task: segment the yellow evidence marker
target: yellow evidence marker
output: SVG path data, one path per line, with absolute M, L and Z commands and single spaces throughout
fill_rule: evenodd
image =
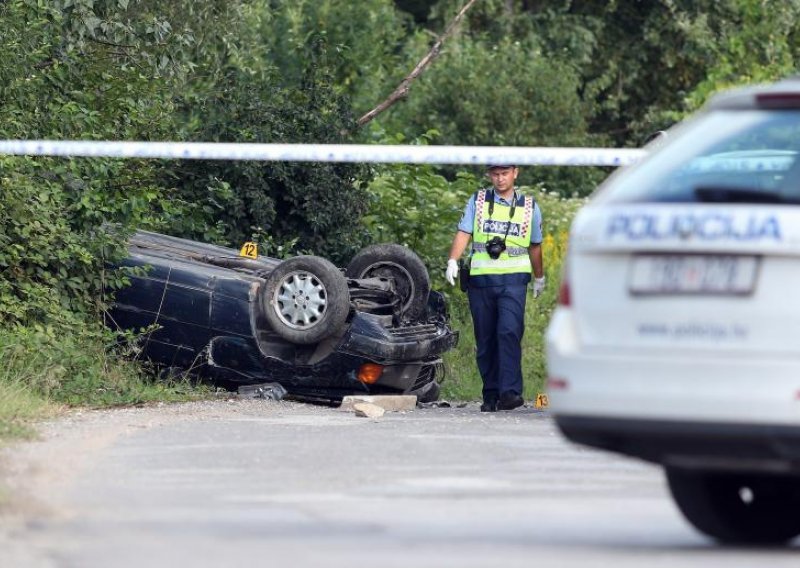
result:
M 240 251 L 240 256 L 249 258 L 256 259 L 258 255 L 257 247 L 257 243 L 253 242 L 245 242 Z
M 541 394 L 537 394 L 535 401 L 535 409 L 541 409 L 547 407 L 549 404 L 548 398 L 546 394 Z

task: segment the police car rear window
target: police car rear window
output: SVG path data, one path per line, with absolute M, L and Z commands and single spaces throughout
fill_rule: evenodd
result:
M 684 125 L 659 145 L 647 159 L 613 177 L 598 197 L 616 202 L 723 202 L 800 204 L 800 111 L 726 110 L 704 114 Z

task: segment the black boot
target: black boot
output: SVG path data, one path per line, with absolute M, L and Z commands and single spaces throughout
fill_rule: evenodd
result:
M 501 394 L 500 398 L 496 406 L 496 410 L 512 410 L 521 406 L 524 404 L 524 400 L 522 396 L 518 394 L 511 392 L 506 392 Z
M 497 408 L 498 396 L 498 391 L 491 389 L 487 389 L 483 391 L 483 403 L 480 408 L 481 412 L 496 412 Z

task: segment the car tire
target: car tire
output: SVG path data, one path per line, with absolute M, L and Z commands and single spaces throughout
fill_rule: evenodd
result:
M 370 278 L 390 278 L 394 279 L 397 291 L 401 299 L 401 317 L 410 320 L 418 320 L 425 314 L 431 287 L 429 274 L 422 260 L 409 248 L 396 244 L 379 244 L 369 246 L 361 250 L 350 262 L 345 271 L 346 276 L 353 279 Z
M 346 278 L 336 266 L 324 258 L 308 255 L 291 258 L 279 264 L 266 276 L 261 296 L 262 312 L 272 330 L 284 339 L 296 344 L 314 344 L 339 332 L 346 320 L 350 307 L 350 300 Z
M 683 515 L 698 530 L 723 543 L 730 544 L 753 544 L 762 545 L 786 543 L 800 534 L 800 477 L 796 476 L 773 474 L 746 474 L 698 471 L 667 468 L 667 479 L 672 496 Z

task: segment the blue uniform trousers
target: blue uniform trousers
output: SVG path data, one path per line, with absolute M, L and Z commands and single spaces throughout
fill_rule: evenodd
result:
M 483 400 L 496 400 L 499 395 L 507 392 L 521 395 L 523 384 L 521 364 L 521 342 L 524 331 L 524 319 L 527 290 L 527 284 L 512 283 L 498 286 L 476 287 L 470 286 L 468 290 L 469 303 L 472 316 L 477 350 L 477 365 L 483 381 Z

